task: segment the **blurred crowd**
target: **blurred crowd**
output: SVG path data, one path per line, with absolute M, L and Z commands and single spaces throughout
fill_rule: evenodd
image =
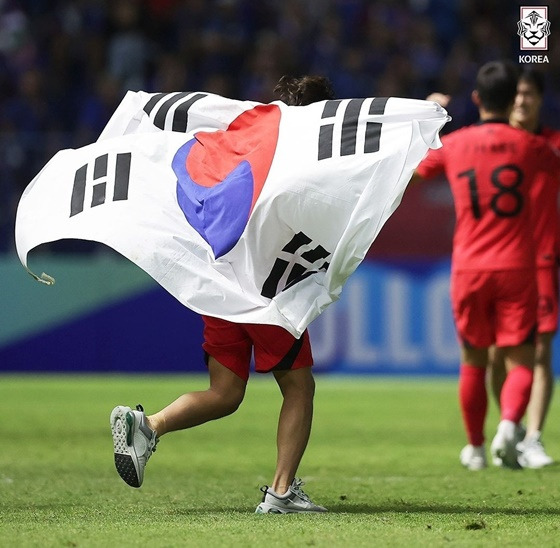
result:
M 23 189 L 57 150 L 93 143 L 127 90 L 166 91 L 209 91 L 233 98 L 266 102 L 272 100 L 272 88 L 282 74 L 321 74 L 330 77 L 337 97 L 392 96 L 423 98 L 435 90 L 453 95 L 449 109 L 454 118 L 447 131 L 476 120 L 476 112 L 469 99 L 477 66 L 489 60 L 508 57 L 516 62 L 520 53 L 517 32 L 520 3 L 509 0 L 55 0 L 0 0 L 0 252 L 13 252 L 13 226 L 15 209 Z M 551 125 L 560 128 L 560 3 L 549 6 L 550 33 L 548 63 L 541 65 L 546 74 L 545 117 Z

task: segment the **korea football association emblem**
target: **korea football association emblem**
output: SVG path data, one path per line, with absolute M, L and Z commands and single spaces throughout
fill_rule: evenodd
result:
M 548 50 L 548 39 L 551 33 L 550 29 L 551 25 L 548 19 L 548 6 L 522 6 L 520 9 L 520 19 L 517 24 L 518 28 L 517 34 L 520 36 L 520 50 L 527 52 L 542 52 Z M 520 63 L 548 63 L 548 55 L 542 54 L 523 54 L 519 56 Z

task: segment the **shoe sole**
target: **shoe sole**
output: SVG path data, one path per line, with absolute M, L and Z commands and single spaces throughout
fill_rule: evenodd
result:
M 283 511 L 275 507 L 271 507 L 267 504 L 266 506 L 261 504 L 256 509 L 255 513 L 260 514 L 284 514 L 289 512 L 285 510 Z
M 262 503 L 257 506 L 255 513 L 260 514 L 277 514 L 300 513 L 308 513 L 317 514 L 324 513 L 327 511 L 321 510 L 297 510 L 299 509 L 281 508 L 270 504 Z
M 113 409 L 110 418 L 110 423 L 113 441 L 114 451 L 114 461 L 116 469 L 120 477 L 130 486 L 138 489 L 142 483 L 139 479 L 135 462 L 137 460 L 132 448 L 132 433 L 134 422 L 130 407 L 118 406 Z

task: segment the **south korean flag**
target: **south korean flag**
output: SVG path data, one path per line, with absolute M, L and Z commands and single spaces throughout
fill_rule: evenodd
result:
M 194 311 L 236 322 L 275 324 L 299 337 L 311 321 L 339 296 L 348 276 L 358 267 L 379 231 L 400 202 L 411 175 L 430 147 L 441 147 L 438 132 L 450 117 L 437 103 L 402 98 L 372 98 L 325 101 L 302 107 L 232 100 L 204 92 L 157 93 L 129 92 L 96 142 L 80 149 L 59 151 L 31 183 L 20 200 L 16 222 L 16 245 L 21 262 L 27 267 L 28 252 L 42 243 L 67 238 L 94 240 L 114 248 L 150 274 L 177 299 Z

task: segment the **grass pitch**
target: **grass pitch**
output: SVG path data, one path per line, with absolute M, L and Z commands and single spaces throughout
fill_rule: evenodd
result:
M 206 378 L 194 376 L 152 377 L 82 376 L 0 377 L 1 448 L 0 453 L 0 546 L 84 546 L 191 546 L 196 547 L 301 546 L 356 547 L 365 546 L 558 546 L 560 535 L 560 465 L 540 470 L 514 471 L 494 468 L 472 473 L 459 466 L 458 453 L 465 442 L 458 409 L 456 380 L 393 380 L 373 378 L 337 378 L 318 375 L 313 435 L 299 471 L 312 498 L 330 509 L 327 515 L 254 515 L 260 497 L 259 486 L 271 482 L 275 461 L 275 430 L 281 397 L 272 377 L 252 377 L 244 403 L 236 414 L 212 423 L 164 437 L 147 468 L 143 487 L 135 490 L 125 485 L 114 470 L 108 417 L 113 405 L 142 403 L 150 413 L 186 391 L 206 388 Z M 560 460 L 558 405 L 554 400 L 546 433 L 547 450 Z M 496 409 L 492 404 L 487 429 L 488 445 L 497 423 Z

